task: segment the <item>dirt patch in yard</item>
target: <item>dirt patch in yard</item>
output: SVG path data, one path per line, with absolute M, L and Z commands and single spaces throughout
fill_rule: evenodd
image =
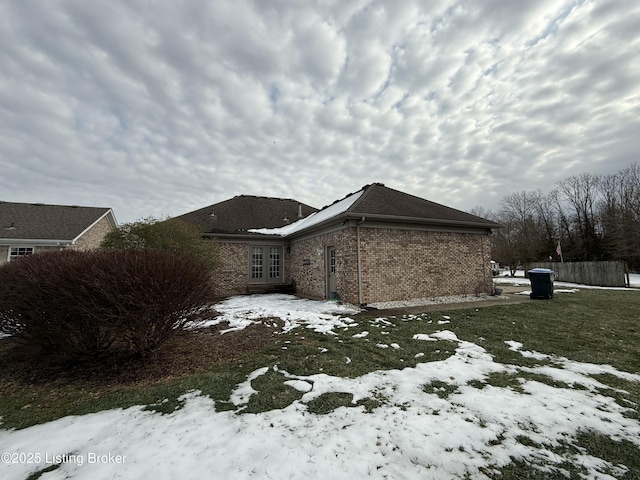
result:
M 11 338 L 0 339 L 0 395 L 12 394 L 24 388 L 56 386 L 62 386 L 77 382 L 108 387 L 116 385 L 137 385 L 151 384 L 187 375 L 199 373 L 217 365 L 221 365 L 252 351 L 262 348 L 272 343 L 275 332 L 282 330 L 282 321 L 273 319 L 266 319 L 261 323 L 257 323 L 242 330 L 221 334 L 220 331 L 228 327 L 226 323 L 199 330 L 183 332 L 170 339 L 154 354 L 144 359 L 132 359 L 125 362 L 113 362 L 104 361 L 92 364 L 68 363 L 57 362 L 31 347 L 26 346 Z

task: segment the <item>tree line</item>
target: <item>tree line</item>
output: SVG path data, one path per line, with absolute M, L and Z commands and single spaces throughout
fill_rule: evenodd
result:
M 552 261 L 568 261 L 589 261 L 620 260 L 625 261 L 631 270 L 640 270 L 640 164 L 632 164 L 616 173 L 605 175 L 584 174 L 572 176 L 558 182 L 553 190 L 545 195 L 541 190 L 512 193 L 503 198 L 497 212 L 476 208 L 472 213 L 499 223 L 505 226 L 496 230 L 492 236 L 494 260 L 512 268 L 529 262 Z

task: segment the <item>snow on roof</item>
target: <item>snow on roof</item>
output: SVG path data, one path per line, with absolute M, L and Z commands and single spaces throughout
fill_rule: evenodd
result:
M 260 229 L 250 229 L 249 232 L 271 235 L 287 236 L 303 230 L 343 213 L 351 207 L 361 196 L 364 192 L 364 189 L 346 197 L 319 211 L 312 214 L 307 217 L 284 227 L 269 229 L 264 228 Z

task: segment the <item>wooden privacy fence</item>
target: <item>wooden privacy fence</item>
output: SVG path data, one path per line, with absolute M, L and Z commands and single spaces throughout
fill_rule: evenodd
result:
M 542 262 L 527 264 L 525 272 L 533 268 L 547 268 L 555 271 L 555 280 L 596 286 L 621 287 L 629 286 L 628 277 L 626 273 L 625 263 L 622 261 L 602 261 L 598 262 Z

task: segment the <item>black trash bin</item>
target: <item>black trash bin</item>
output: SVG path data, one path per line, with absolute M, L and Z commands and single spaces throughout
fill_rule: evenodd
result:
M 530 299 L 553 299 L 554 284 L 553 286 L 554 278 L 554 271 L 549 269 L 539 268 L 535 268 L 527 272 L 531 283 L 531 290 Z

